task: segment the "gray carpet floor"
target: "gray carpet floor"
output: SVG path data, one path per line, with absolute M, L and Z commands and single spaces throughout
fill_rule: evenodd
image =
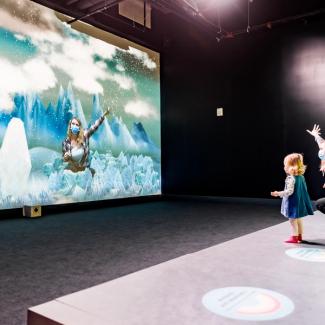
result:
M 322 235 L 325 228 L 325 217 L 318 211 L 314 216 L 305 217 L 306 241 L 300 244 L 290 244 L 282 242 L 290 232 L 289 223 L 283 223 L 228 241 L 194 253 L 183 256 L 109 282 L 104 283 L 82 291 L 58 298 L 54 301 L 32 308 L 35 313 L 43 315 L 58 322 L 57 324 L 80 325 L 103 325 L 107 324 L 122 325 L 164 325 L 171 324 L 194 325 L 198 324 L 211 325 L 227 325 L 250 322 L 254 324 L 268 320 L 267 324 L 301 325 L 307 324 L 320 325 L 324 324 L 325 290 L 324 272 L 325 268 L 325 239 Z M 36 321 L 28 324 L 35 325 Z
M 7 325 L 26 324 L 26 317 L 28 308 L 65 295 L 177 258 L 283 222 L 285 219 L 280 216 L 278 205 L 260 203 L 251 201 L 243 201 L 239 202 L 201 199 L 180 199 L 161 201 L 49 215 L 36 219 L 10 219 L 0 220 L 0 324 Z

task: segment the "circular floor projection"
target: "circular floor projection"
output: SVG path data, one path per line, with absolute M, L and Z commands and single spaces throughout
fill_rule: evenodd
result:
M 203 305 L 210 311 L 218 315 L 233 319 L 242 320 L 258 321 L 271 320 L 282 318 L 290 314 L 294 309 L 294 303 L 287 297 L 277 292 L 265 289 L 252 287 L 226 287 L 209 291 L 203 296 L 202 301 Z
M 325 249 L 313 248 L 293 248 L 285 251 L 286 254 L 291 257 L 297 259 L 310 262 L 325 262 Z

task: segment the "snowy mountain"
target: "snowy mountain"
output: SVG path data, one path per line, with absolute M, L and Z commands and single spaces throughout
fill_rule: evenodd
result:
M 134 122 L 133 125 L 131 132 L 131 135 L 136 143 L 141 152 L 149 152 L 155 157 L 156 157 L 160 156 L 160 152 L 159 148 L 155 145 L 146 132 L 141 122 L 137 122 L 139 123 Z
M 91 121 L 87 122 L 80 100 L 75 97 L 71 84 L 69 84 L 66 90 L 60 87 L 56 104 L 50 103 L 46 108 L 38 94 L 16 94 L 14 97 L 14 109 L 9 113 L 5 111 L 0 111 L 0 139 L 3 140 L 4 133 L 10 121 L 13 117 L 18 117 L 23 121 L 29 148 L 38 147 L 45 147 L 61 152 L 62 142 L 66 136 L 68 123 L 73 116 L 78 117 L 84 127 L 88 127 L 98 119 L 103 113 L 98 94 L 93 96 Z M 91 150 L 95 151 L 104 152 L 110 151 L 114 154 L 118 154 L 121 152 L 144 154 L 153 156 L 155 159 L 160 160 L 160 150 L 151 140 L 144 129 L 142 123 L 134 123 L 131 133 L 128 129 L 126 125 L 120 117 L 113 116 L 106 119 L 90 139 Z

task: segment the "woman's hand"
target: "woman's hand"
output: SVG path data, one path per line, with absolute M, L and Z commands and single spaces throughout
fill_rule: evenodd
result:
M 103 115 L 104 117 L 108 116 L 110 112 L 110 108 L 107 108 Z
M 312 130 L 310 131 L 311 130 L 306 130 L 308 133 L 315 137 L 320 135 L 320 133 L 321 129 L 320 129 L 319 125 L 314 124 L 314 126 Z
M 69 161 L 71 159 L 71 155 L 67 152 L 66 152 L 63 157 L 64 161 Z
M 271 196 L 276 197 L 280 196 L 279 195 L 278 191 L 273 191 L 272 193 L 271 191 Z
M 325 171 L 325 161 L 323 160 L 321 161 L 320 172 L 322 172 L 322 173 L 324 177 Z

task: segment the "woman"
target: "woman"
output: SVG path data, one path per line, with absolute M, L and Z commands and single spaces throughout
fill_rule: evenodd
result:
M 321 161 L 320 168 L 320 170 L 323 174 L 324 177 L 325 169 L 325 140 L 320 136 L 321 132 L 320 126 L 315 124 L 312 130 L 306 130 L 310 135 L 314 136 L 314 138 L 318 145 L 319 149 L 318 156 Z M 325 188 L 325 183 L 323 187 Z
M 67 138 L 63 142 L 62 146 L 63 156 L 63 160 L 68 163 L 67 169 L 71 170 L 73 172 L 78 172 L 83 171 L 90 166 L 89 155 L 89 139 L 103 122 L 105 118 L 110 113 L 108 108 L 101 117 L 88 129 L 83 130 L 81 123 L 79 119 L 75 117 L 70 120 L 68 127 L 67 134 Z M 90 168 L 92 175 L 96 172 Z
M 314 138 L 318 145 L 319 149 L 318 156 L 321 161 L 320 167 L 320 171 L 322 172 L 324 177 L 325 169 L 325 141 L 321 136 L 321 129 L 318 124 L 314 124 L 314 126 L 312 130 L 306 130 L 310 135 L 314 136 Z M 325 198 L 321 198 L 316 201 L 316 208 L 323 213 L 325 213 Z M 324 182 L 323 188 L 325 188 L 325 184 Z

